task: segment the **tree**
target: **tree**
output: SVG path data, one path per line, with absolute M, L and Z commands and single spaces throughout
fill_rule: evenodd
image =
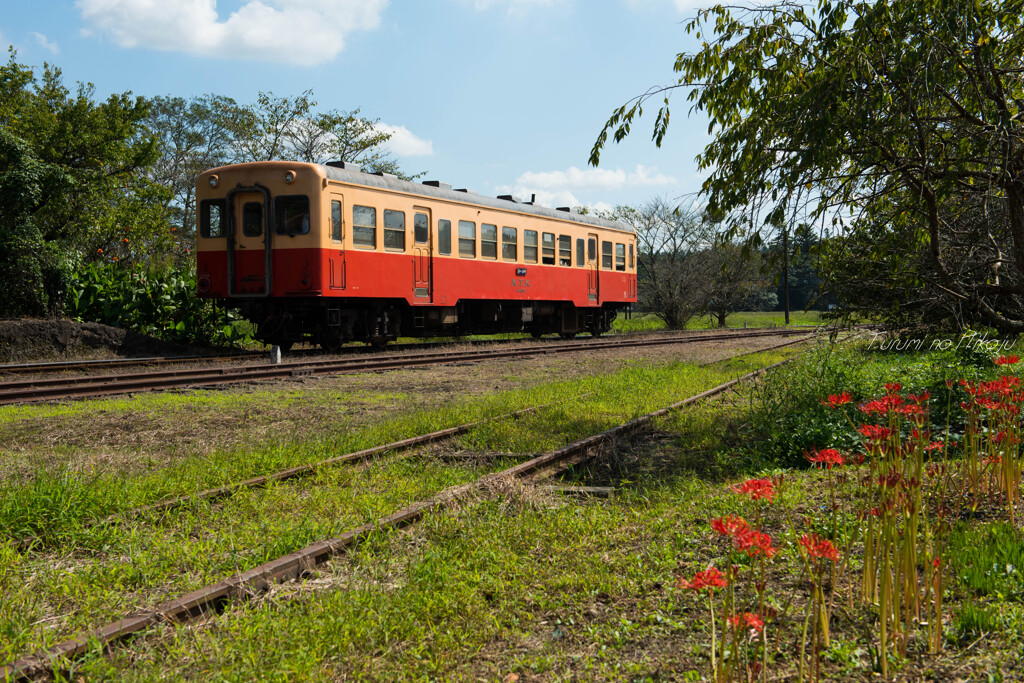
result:
M 698 256 L 706 267 L 705 285 L 702 292 L 704 312 L 712 316 L 720 327 L 725 327 L 728 315 L 739 311 L 770 310 L 778 304 L 778 298 L 770 288 L 770 279 L 762 273 L 762 260 L 759 251 L 746 255 L 739 244 L 719 243 Z
M 655 198 L 639 208 L 620 207 L 609 217 L 626 222 L 635 228 L 637 239 L 638 304 L 665 322 L 669 329 L 684 329 L 687 322 L 704 311 L 707 263 L 699 257 L 713 242 L 714 236 L 701 214 L 670 206 L 663 198 Z
M 160 188 L 147 181 L 142 172 L 156 159 L 156 146 L 143 125 L 149 110 L 145 101 L 124 92 L 96 103 L 92 85 L 79 84 L 74 94 L 63 85 L 61 71 L 45 64 L 41 78 L 30 68 L 19 64 L 12 49 L 8 63 L 0 68 L 0 130 L 3 134 L 1 159 L 4 189 L 0 194 L 0 212 L 4 233 L 0 257 L 11 268 L 22 262 L 26 271 L 20 275 L 8 269 L 20 290 L 0 303 L 0 315 L 57 314 L 61 309 L 72 270 L 83 261 L 107 256 L 105 246 L 120 245 L 139 237 L 144 251 L 152 237 L 168 231 L 161 209 L 162 195 Z
M 1010 332 L 1024 331 L 1024 282 L 1020 270 L 1024 260 L 1024 58 L 1024 34 L 1019 0 L 887 0 L 820 0 L 815 12 L 791 1 L 743 8 L 719 6 L 699 11 L 686 28 L 704 43 L 699 51 L 676 56 L 677 83 L 646 92 L 613 112 L 592 149 L 591 162 L 596 165 L 610 132 L 620 142 L 651 97 L 664 95 L 654 125 L 654 142 L 660 145 L 669 127 L 669 94 L 676 89 L 686 90 L 693 110 L 709 117 L 714 138 L 698 158 L 699 167 L 710 172 L 702 188 L 710 209 L 728 216 L 745 207 L 756 207 L 759 223 L 748 243 L 757 244 L 763 226 L 801 212 L 832 227 L 839 246 L 876 266 L 849 273 L 831 259 L 833 286 L 848 287 L 839 277 L 859 278 L 861 272 L 890 273 L 887 283 L 874 277 L 872 286 L 894 291 L 896 285 L 910 278 L 919 294 L 934 301 L 920 310 L 956 310 L 960 322 L 982 322 Z M 898 245 L 899 261 L 880 262 L 881 246 Z
M 358 109 L 351 111 L 334 110 L 315 112 L 317 104 L 312 91 L 308 90 L 293 98 L 277 97 L 270 93 L 259 92 L 256 104 L 235 107 L 230 115 L 229 125 L 234 138 L 235 162 L 285 159 L 316 163 L 338 160 L 359 164 L 369 171 L 390 173 L 408 179 L 412 177 L 403 174 L 397 163 L 382 146 L 392 135 L 379 128 L 379 121 L 360 118 Z

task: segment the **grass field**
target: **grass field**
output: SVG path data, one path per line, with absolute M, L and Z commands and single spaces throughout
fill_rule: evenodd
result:
M 977 382 L 1015 373 L 980 353 L 893 354 L 853 347 L 820 346 L 756 385 L 746 385 L 716 401 L 672 415 L 569 475 L 565 483 L 614 487 L 611 498 L 579 498 L 512 483 L 488 490 L 401 532 L 380 533 L 301 582 L 284 585 L 197 624 L 170 625 L 104 653 L 98 648 L 75 665 L 72 677 L 111 680 L 195 679 L 236 680 L 711 681 L 713 665 L 733 680 L 893 680 L 1005 680 L 1020 672 L 1024 636 L 1024 539 L 1003 485 L 1015 475 L 990 461 L 975 479 L 963 475 L 990 456 L 951 443 L 1003 449 L 1018 418 L 974 441 L 964 386 L 946 380 Z M 540 452 L 623 421 L 756 367 L 797 353 L 794 349 L 753 355 L 700 370 L 692 363 L 636 358 L 599 374 L 579 375 L 560 364 L 557 378 L 495 392 L 493 375 L 460 384 L 470 393 L 418 408 L 414 389 L 427 379 L 404 379 L 404 390 L 374 375 L 356 399 L 364 418 L 317 424 L 277 439 L 240 434 L 229 448 L 212 452 L 184 444 L 179 458 L 159 460 L 153 443 L 139 447 L 155 461 L 11 477 L 0 495 L 6 539 L 0 546 L 0 652 L 4 659 L 67 636 L 118 611 L 127 612 L 366 520 L 445 486 L 509 464 L 507 456 Z M 318 477 L 113 526 L 90 529 L 85 521 L 142 502 L 435 427 L 553 400 L 562 402 L 524 420 L 497 420 L 444 447 L 323 473 Z M 249 413 L 265 424 L 283 396 L 258 392 L 208 397 L 185 395 L 121 403 L 101 401 L 13 409 L 0 427 L 46 436 L 50 420 L 89 420 L 109 412 L 188 411 L 192 402 L 222 420 Z M 885 416 L 910 443 L 896 464 L 905 468 L 919 455 L 926 458 L 917 479 L 899 491 L 921 492 L 921 505 L 894 518 L 863 513 L 889 490 L 870 484 L 881 472 L 872 459 L 854 464 L 864 445 L 852 424 L 879 420 L 854 406 L 885 395 L 902 397 L 898 405 L 926 407 Z M 911 536 L 917 553 L 896 594 L 917 597 L 910 617 L 891 590 L 863 599 L 864 576 L 881 575 L 874 559 L 907 557 Z M 710 521 L 740 515 L 771 539 L 770 557 L 712 530 Z M 711 566 L 726 572 L 731 586 L 714 594 L 714 616 L 706 593 L 686 584 Z M 807 455 L 833 445 L 851 459 L 840 469 L 808 469 Z M 340 405 L 344 395 L 292 389 L 292 404 Z M 773 498 L 756 500 L 732 488 L 752 479 L 769 481 Z M 763 630 L 727 624 L 732 614 L 763 618 Z M 19 549 L 15 540 L 29 531 L 40 538 L 31 550 Z M 864 551 L 867 537 L 893 544 L 892 551 Z M 883 522 L 899 532 L 880 540 L 873 535 Z M 836 547 L 837 562 L 819 554 L 827 541 Z M 1016 449 L 1000 450 L 1000 465 L 1010 463 Z M 487 455 L 475 460 L 447 460 L 447 456 Z M 890 630 L 880 635 L 880 614 Z M 932 441 L 950 445 L 925 451 Z
M 728 328 L 761 327 L 780 327 L 785 325 L 784 312 L 737 312 L 727 317 L 726 322 Z M 637 313 L 628 319 L 621 316 L 613 322 L 613 330 L 620 333 L 654 331 L 666 329 L 664 322 L 651 313 Z M 790 317 L 790 325 L 815 325 L 822 324 L 819 311 L 792 311 Z M 686 329 L 700 330 L 717 328 L 717 319 L 705 316 L 691 320 Z

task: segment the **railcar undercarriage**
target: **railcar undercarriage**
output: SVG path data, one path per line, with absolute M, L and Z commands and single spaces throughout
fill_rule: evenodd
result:
M 288 299 L 248 300 L 239 306 L 241 314 L 256 325 L 255 338 L 286 349 L 297 343 L 309 343 L 331 351 L 348 341 L 359 341 L 381 346 L 402 336 L 422 337 L 525 332 L 537 337 L 546 334 L 557 334 L 569 338 L 586 331 L 595 337 L 609 330 L 622 304 L 607 304 L 601 307 L 581 308 L 567 302 L 537 302 L 468 300 L 449 307 L 433 306 L 413 307 L 400 300 L 328 299 Z

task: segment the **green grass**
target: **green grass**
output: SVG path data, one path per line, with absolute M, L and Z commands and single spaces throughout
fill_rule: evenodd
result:
M 785 325 L 784 312 L 738 312 L 727 316 L 726 323 L 727 328 L 761 327 L 780 327 Z M 613 332 L 622 333 L 650 332 L 666 329 L 665 323 L 652 313 L 637 313 L 628 318 L 620 316 L 612 323 Z M 823 323 L 819 311 L 792 311 L 790 317 L 790 325 L 819 325 Z M 696 330 L 713 329 L 718 327 L 717 318 L 704 316 L 692 319 L 687 325 L 687 329 Z
M 193 625 L 162 625 L 156 634 L 116 646 L 110 656 L 97 648 L 75 666 L 73 677 L 110 680 L 505 680 L 513 672 L 523 680 L 705 680 L 709 677 L 707 603 L 701 596 L 674 588 L 675 579 L 726 561 L 728 543 L 710 534 L 708 519 L 725 514 L 751 515 L 751 506 L 730 492 L 730 478 L 777 473 L 777 446 L 802 423 L 816 440 L 839 434 L 819 400 L 835 386 L 868 397 L 895 379 L 914 389 L 942 386 L 949 373 L 992 372 L 954 354 L 894 354 L 849 350 L 819 349 L 773 372 L 758 388 L 728 392 L 723 399 L 671 415 L 564 478 L 567 483 L 617 487 L 612 499 L 573 499 L 514 484 L 489 490 L 402 532 L 378 533 L 302 582 L 289 584 Z M 505 462 L 469 468 L 427 459 L 395 460 L 323 473 L 318 481 L 291 483 L 107 530 L 82 531 L 28 554 L 0 542 L 0 644 L 17 637 L 20 652 L 72 633 L 79 624 L 94 623 L 116 607 L 125 611 L 303 544 L 454 481 L 464 481 Z M 453 450 L 528 453 L 554 448 L 796 352 L 792 348 L 699 369 L 691 365 L 633 366 L 608 375 L 556 381 L 381 421 L 374 429 L 354 428 L 345 438 L 370 440 L 407 429 L 559 398 L 565 401 L 536 416 L 487 424 L 451 446 Z M 892 661 L 904 679 L 998 679 L 1020 671 L 1024 625 L 1020 592 L 1021 532 L 1002 522 L 968 519 L 952 533 L 948 553 L 955 577 L 946 584 L 947 650 L 932 657 L 915 640 L 907 657 Z M 781 646 L 769 658 L 769 679 L 795 678 L 807 588 L 797 539 L 808 530 L 827 531 L 816 515 L 829 501 L 822 471 L 785 470 L 785 490 L 763 512 L 762 526 L 779 550 L 770 573 L 768 604 L 783 615 L 769 633 Z M 873 679 L 870 609 L 840 600 L 833 618 L 833 641 L 824 656 L 823 679 Z M 160 479 L 172 490 L 182 464 L 116 481 L 100 478 L 90 487 L 142 491 Z M 285 445 L 255 467 L 313 457 L 308 443 Z M 252 448 L 223 454 L 219 477 L 262 451 Z M 43 487 L 58 509 L 77 498 Z
M 541 452 L 604 429 L 707 388 L 793 351 L 783 351 L 747 357 L 703 370 L 687 364 L 631 368 L 611 375 L 553 382 L 529 390 L 509 392 L 432 411 L 413 411 L 327 440 L 278 445 L 268 449 L 240 447 L 201 458 L 187 458 L 168 467 L 123 475 L 41 474 L 28 486 L 12 484 L 0 491 L 0 523 L 6 531 L 5 552 L 9 557 L 0 605 L 0 654 L 4 660 L 73 635 L 82 629 L 208 583 L 379 517 L 451 484 L 474 479 L 485 469 L 421 461 L 385 460 L 364 468 L 342 467 L 323 471 L 318 477 L 238 494 L 217 505 L 199 502 L 167 514 L 112 525 L 90 526 L 89 521 L 136 505 L 431 430 L 530 405 L 560 400 L 559 404 L 536 415 L 486 424 L 454 445 L 472 451 Z M 37 536 L 31 552 L 18 552 L 15 542 L 26 535 Z

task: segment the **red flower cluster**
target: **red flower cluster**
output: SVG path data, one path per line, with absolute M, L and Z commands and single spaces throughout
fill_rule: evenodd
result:
M 880 442 L 888 440 L 892 436 L 893 432 L 891 428 L 868 424 L 866 425 L 861 425 L 857 430 L 866 438 L 875 442 Z
M 692 590 L 699 591 L 707 589 L 713 591 L 714 589 L 727 586 L 727 581 L 725 576 L 717 568 L 712 567 L 707 570 L 696 573 L 693 578 L 688 580 L 684 577 L 680 576 L 677 581 L 677 587 L 684 590 Z
M 844 456 L 835 449 L 824 449 L 824 450 L 812 452 L 808 457 L 809 461 L 814 464 L 826 467 L 828 469 L 835 467 L 841 467 L 844 463 Z
M 827 399 L 821 401 L 822 405 L 833 408 L 852 402 L 852 396 L 846 392 L 842 392 L 841 394 L 835 395 L 829 395 Z
M 812 558 L 823 558 L 828 559 L 834 562 L 838 560 L 838 551 L 830 541 L 812 533 L 802 536 L 799 541 L 808 554 Z
M 1007 356 L 1003 355 L 993 360 L 993 363 L 997 365 L 1012 365 L 1018 363 L 1019 359 L 1017 355 Z
M 738 533 L 734 537 L 734 543 L 737 549 L 745 553 L 750 557 L 755 557 L 758 555 L 763 555 L 767 557 L 772 557 L 777 553 L 777 549 L 771 546 L 771 539 L 769 535 L 755 530 L 748 530 Z
M 765 499 L 772 503 L 775 493 L 774 486 L 771 480 L 767 479 L 751 479 L 741 484 L 731 486 L 733 492 L 743 495 L 748 495 L 753 500 Z
M 729 515 L 724 517 L 711 520 L 710 524 L 713 530 L 720 535 L 724 535 L 734 536 L 739 533 L 744 532 L 749 530 L 749 524 L 742 518 Z
M 884 415 L 891 411 L 903 405 L 903 400 L 899 395 L 893 394 L 888 394 L 886 396 L 866 402 L 858 406 L 859 410 L 866 414 L 875 414 Z M 893 385 L 898 387 L 900 385 Z
M 764 621 L 759 615 L 747 612 L 738 613 L 728 619 L 729 624 L 735 628 L 741 627 L 752 630 L 756 633 L 760 633 L 764 626 Z

